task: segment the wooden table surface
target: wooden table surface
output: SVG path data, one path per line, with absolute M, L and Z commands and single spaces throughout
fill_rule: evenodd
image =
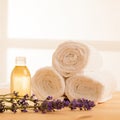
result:
M 104 103 L 100 104 L 99 104 L 96 106 L 90 111 L 81 111 L 77 110 L 71 111 L 70 109 L 66 108 L 62 110 L 50 113 L 43 114 L 41 113 L 36 113 L 32 112 L 24 113 L 19 112 L 15 113 L 16 114 L 10 112 L 0 113 L 0 120 L 120 120 L 120 92 L 117 92 L 113 94 L 113 98 L 110 100 Z

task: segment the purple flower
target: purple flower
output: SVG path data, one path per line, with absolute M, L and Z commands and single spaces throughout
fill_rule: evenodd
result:
M 47 111 L 52 111 L 53 109 L 53 105 L 51 101 L 49 103 L 48 101 L 47 107 Z
M 5 111 L 10 110 L 15 113 L 16 113 L 19 108 L 21 111 L 22 112 L 27 112 L 29 110 L 34 110 L 32 111 L 37 112 L 41 111 L 42 113 L 51 112 L 57 110 L 59 110 L 65 107 L 69 107 L 72 110 L 79 108 L 81 110 L 91 110 L 95 105 L 94 101 L 88 100 L 83 98 L 81 99 L 75 99 L 71 101 L 66 97 L 65 96 L 64 100 L 57 99 L 57 100 L 54 99 L 50 96 L 47 97 L 44 101 L 40 100 L 37 99 L 33 93 L 33 95 L 29 97 L 28 94 L 27 94 L 23 96 L 18 96 L 18 93 L 16 92 L 14 92 L 14 97 L 12 96 L 10 97 L 11 94 L 3 95 L 3 97 L 1 94 L 0 99 L 0 113 L 4 112 Z M 31 104 L 32 102 L 32 104 L 29 105 L 29 100 Z M 12 104 L 7 104 L 6 106 L 6 103 L 10 103 Z M 9 97 L 7 96 L 9 95 Z
M 27 93 L 25 96 L 24 94 L 24 99 L 30 98 L 29 97 L 29 95 Z
M 17 112 L 17 104 L 16 103 L 12 103 L 11 107 L 11 111 L 15 113 Z
M 71 102 L 69 106 L 71 109 L 72 110 L 76 109 L 78 107 L 78 103 L 76 99 L 75 99 L 72 101 Z
M 34 99 L 33 102 L 36 103 L 39 101 L 38 99 Z
M 5 106 L 1 101 L 0 103 L 0 113 L 3 113 L 5 110 Z
M 71 102 L 67 101 L 63 101 L 65 107 L 69 106 L 69 103 Z
M 48 100 L 52 100 L 52 96 L 49 96 L 45 99 Z
M 66 96 L 63 101 L 65 107 L 69 106 L 70 102 L 70 101 Z
M 22 109 L 21 112 L 29 112 L 25 109 Z
M 78 106 L 80 109 L 80 110 L 84 109 L 85 110 L 89 110 L 96 105 L 95 104 L 93 101 L 82 98 L 83 99 L 79 99 L 77 100 L 78 102 Z
M 39 109 L 38 108 L 34 108 L 34 112 L 39 112 Z
M 55 109 L 59 110 L 63 108 L 64 108 L 64 102 L 62 102 L 62 101 L 58 99 L 58 100 L 55 101 Z
M 14 90 L 13 95 L 17 97 L 18 97 L 18 92 L 15 92 Z
M 33 95 L 29 98 L 32 99 L 35 97 L 35 94 L 31 94 Z
M 19 100 L 16 102 L 20 105 L 24 104 L 25 101 L 27 101 L 23 98 Z
M 27 107 L 29 105 L 28 102 L 26 102 L 26 101 L 22 103 L 22 106 Z
M 44 114 L 47 108 L 47 101 L 43 101 L 40 106 L 39 108 L 40 112 L 41 110 Z
M 89 99 L 88 104 L 92 107 L 96 106 L 95 105 L 94 101 L 90 101 Z

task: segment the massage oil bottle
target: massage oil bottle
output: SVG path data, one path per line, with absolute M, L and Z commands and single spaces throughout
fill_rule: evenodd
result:
M 22 96 L 26 94 L 30 95 L 31 93 L 31 84 L 30 86 L 31 77 L 30 73 L 26 65 L 26 58 L 24 57 L 16 57 L 16 65 L 13 70 L 11 74 L 11 78 L 10 89 L 12 90 L 10 90 L 12 94 L 15 90 L 15 92 L 19 92 L 19 96 L 20 95 Z

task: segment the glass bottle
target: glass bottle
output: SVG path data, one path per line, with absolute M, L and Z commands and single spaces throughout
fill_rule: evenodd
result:
M 11 86 L 10 84 L 11 93 L 13 93 L 13 91 L 18 92 L 20 93 L 18 94 L 22 96 L 26 94 L 30 95 L 31 93 L 31 84 L 30 86 L 31 77 L 30 73 L 26 65 L 26 58 L 24 57 L 16 57 L 16 65 L 13 70 L 11 74 L 11 84 L 10 82 Z

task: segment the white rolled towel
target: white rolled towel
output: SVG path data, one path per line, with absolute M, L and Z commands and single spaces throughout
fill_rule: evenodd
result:
M 101 68 L 102 64 L 102 58 L 99 52 L 93 47 L 85 43 L 81 42 L 78 42 L 68 41 L 66 42 L 65 42 L 59 45 L 53 54 L 52 59 L 52 64 L 55 69 L 64 77 L 68 77 L 72 76 L 76 73 L 78 72 L 82 72 L 83 70 L 84 69 L 89 71 L 93 71 Z
M 97 103 L 105 102 L 106 101 L 110 99 L 111 97 L 112 99 L 112 93 L 114 92 L 115 88 L 115 82 L 114 78 L 109 72 L 105 71 L 103 72 L 87 72 L 83 74 L 85 75 L 79 74 L 77 74 L 71 77 L 66 80 L 66 86 L 65 93 L 67 97 L 71 100 L 80 98 L 84 98 L 92 100 L 96 102 Z
M 53 96 L 53 98 L 58 98 L 64 94 L 65 87 L 65 83 L 64 80 L 54 68 L 50 67 L 45 67 L 40 69 L 35 73 L 35 74 L 32 79 L 31 82 L 32 89 L 33 93 L 37 96 L 36 97 L 43 100 L 47 98 L 47 96 Z

